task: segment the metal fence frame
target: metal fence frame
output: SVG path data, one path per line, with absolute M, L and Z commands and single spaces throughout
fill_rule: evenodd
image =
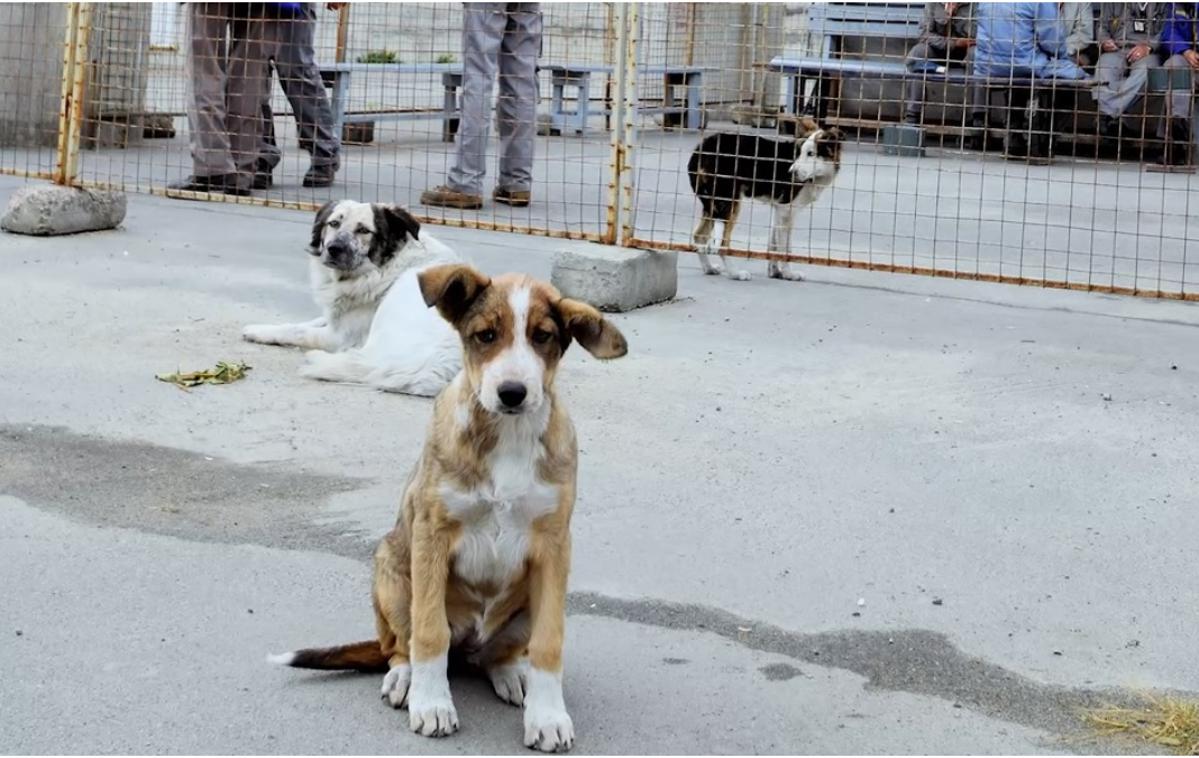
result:
M 637 237 L 634 221 L 637 205 L 637 194 L 635 164 L 639 148 L 635 108 L 638 102 L 637 78 L 641 3 L 622 3 L 614 7 L 616 32 L 615 91 L 613 98 L 606 199 L 606 219 L 599 233 L 515 225 L 472 219 L 458 219 L 418 215 L 426 223 L 562 238 L 579 239 L 640 249 L 694 252 L 693 245 Z M 63 68 L 54 171 L 50 173 L 0 167 L 0 173 L 50 180 L 62 185 L 89 188 L 113 188 L 109 183 L 79 178 L 79 155 L 83 123 L 92 18 L 92 2 L 70 2 L 62 52 Z M 1167 291 L 966 271 L 953 268 L 901 265 L 829 256 L 784 254 L 763 249 L 728 249 L 723 252 L 732 257 L 958 279 L 1199 302 L 1199 291 Z M 315 211 L 317 203 L 272 198 L 215 196 L 204 193 L 182 193 L 190 197 L 243 204 Z M 343 8 L 339 16 L 338 56 L 344 53 L 349 8 Z M 161 189 L 151 189 L 152 194 L 167 194 Z

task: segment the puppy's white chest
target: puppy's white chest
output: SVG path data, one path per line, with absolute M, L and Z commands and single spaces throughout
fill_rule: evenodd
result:
M 554 511 L 557 505 L 557 487 L 538 482 L 530 468 L 527 476 L 517 476 L 516 472 L 493 466 L 493 479 L 472 490 L 464 491 L 448 487 L 442 487 L 442 498 L 451 515 L 462 524 L 462 532 L 454 553 L 454 572 L 462 579 L 473 584 L 485 583 L 504 584 L 521 570 L 528 552 L 531 524 L 537 518 Z

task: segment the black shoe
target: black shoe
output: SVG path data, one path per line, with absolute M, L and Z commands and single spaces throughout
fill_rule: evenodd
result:
M 183 180 L 169 184 L 168 190 L 199 192 L 205 192 L 238 196 L 244 196 L 249 195 L 251 191 L 249 187 L 240 183 L 238 175 L 234 174 L 219 174 L 221 175 L 198 176 L 190 176 Z
M 312 165 L 306 173 L 302 182 L 302 186 L 307 188 L 322 187 L 328 187 L 334 184 L 336 169 L 333 165 L 321 165 L 323 166 Z
M 963 141 L 963 147 L 968 150 L 982 151 L 985 150 L 987 142 L 987 122 L 985 114 L 972 114 L 969 133 L 965 137 Z
M 912 113 L 906 113 L 903 119 L 903 125 L 908 126 L 919 126 L 920 120 L 920 114 Z
M 1116 139 L 1119 137 L 1120 123 L 1119 119 L 1111 116 L 1101 115 L 1099 119 L 1098 126 L 1099 132 L 1102 137 L 1110 139 Z
M 1170 120 L 1169 129 L 1170 140 L 1167 149 L 1170 154 L 1168 157 L 1171 165 L 1180 166 L 1190 165 L 1191 159 L 1192 137 L 1190 124 L 1189 120 L 1176 118 Z
M 252 184 L 253 190 L 265 190 L 271 188 L 273 184 L 273 167 L 265 161 L 259 160 L 255 166 L 255 172 Z

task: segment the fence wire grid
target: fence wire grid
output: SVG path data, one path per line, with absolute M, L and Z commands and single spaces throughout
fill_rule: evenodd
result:
M 1199 300 L 1199 222 L 1194 218 L 1195 80 L 1199 67 L 1199 26 L 1192 3 L 11 3 L 0 6 L 0 173 L 82 186 L 309 210 L 338 197 L 403 205 L 427 222 L 685 251 L 725 249 L 733 273 L 764 274 L 783 261 Z M 709 150 L 736 211 L 715 218 L 710 242 L 699 233 L 705 213 L 687 168 L 702 140 L 722 133 L 742 135 Z M 802 192 L 796 160 L 805 143 L 839 136 L 835 173 L 822 192 Z

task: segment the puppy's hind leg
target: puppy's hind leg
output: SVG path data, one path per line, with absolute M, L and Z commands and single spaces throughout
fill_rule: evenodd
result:
M 383 653 L 388 656 L 389 670 L 383 680 L 380 696 L 394 708 L 406 708 L 412 672 L 409 654 L 411 586 L 407 568 L 409 561 L 409 552 L 401 534 L 394 530 L 384 538 L 375 554 L 373 589 L 373 603 L 376 615 L 377 632 Z
M 787 254 L 791 253 L 791 241 L 794 212 L 794 204 L 775 204 L 773 212 L 770 240 L 770 251 Z M 802 275 L 791 270 L 789 262 L 785 261 L 768 261 L 768 277 L 792 281 L 802 281 Z
M 712 252 L 711 234 L 716 220 L 709 214 L 709 210 L 705 208 L 704 213 L 693 235 L 693 240 L 700 262 L 703 273 L 709 275 L 717 275 L 721 272 L 719 268 L 712 264 L 708 254 Z
M 724 251 L 731 246 L 731 240 L 733 229 L 739 216 L 740 200 L 734 200 L 732 204 L 728 215 L 723 224 L 721 239 L 720 257 L 726 274 L 728 278 L 739 281 L 747 281 L 752 277 L 745 269 L 735 269 L 731 267 Z

